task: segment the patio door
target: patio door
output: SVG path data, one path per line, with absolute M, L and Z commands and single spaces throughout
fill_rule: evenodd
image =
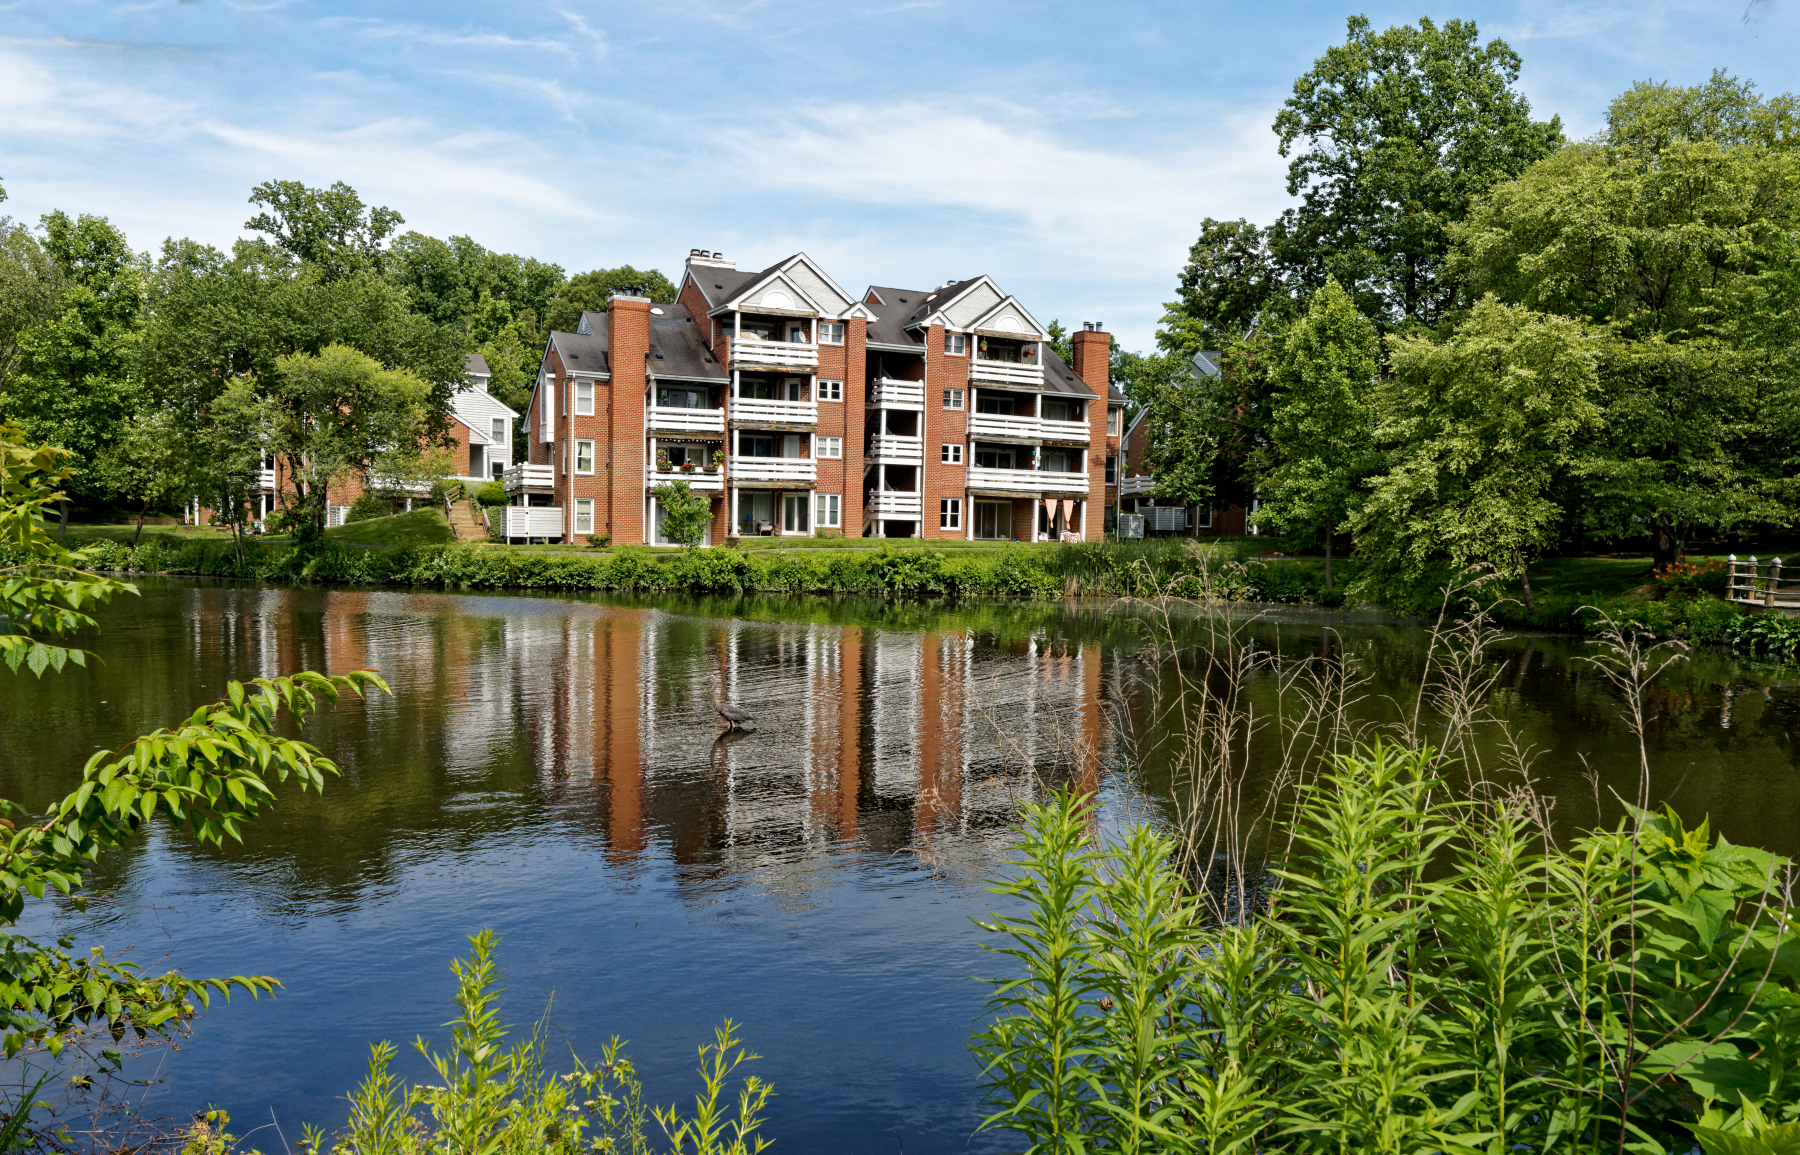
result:
M 805 492 L 784 494 L 782 501 L 783 512 L 782 531 L 788 534 L 801 534 L 809 531 L 809 513 L 811 494 Z

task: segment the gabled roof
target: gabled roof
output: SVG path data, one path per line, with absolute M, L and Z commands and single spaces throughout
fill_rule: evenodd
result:
M 1044 393 L 1068 395 L 1098 399 L 1098 394 L 1085 382 L 1047 345 L 1044 351 Z
M 785 282 L 784 292 L 790 292 L 803 307 L 795 311 L 808 311 L 832 318 L 840 317 L 856 305 L 856 299 L 847 293 L 811 258 L 802 252 L 794 254 L 755 274 L 750 275 L 734 288 L 724 292 L 723 299 L 716 302 L 708 296 L 714 312 L 730 309 L 743 308 L 746 300 L 767 289 L 772 281 Z M 798 282 L 803 278 L 815 279 L 819 286 L 835 295 L 835 300 L 821 300 L 819 291 L 806 289 Z
M 1046 340 L 1049 334 L 1043 325 L 1011 295 L 1004 295 L 999 302 L 969 325 L 973 329 L 990 329 L 996 331 L 1008 331 L 1009 325 L 996 326 L 990 322 L 997 320 L 1016 320 L 1020 323 L 1031 326 L 1031 331 L 1018 333 L 1023 338 L 1029 337 L 1038 340 Z
M 675 378 L 721 382 L 729 380 L 729 372 L 715 357 L 702 338 L 699 326 L 686 308 L 678 304 L 652 305 L 650 319 L 650 347 L 647 367 L 650 375 L 657 378 Z
M 465 361 L 465 371 L 469 376 L 491 377 L 491 371 L 482 354 L 478 353 L 469 353 Z
M 717 306 L 736 293 L 748 280 L 761 274 L 716 267 L 702 266 L 698 268 L 689 266 L 684 280 L 691 280 L 701 292 L 709 306 Z
M 864 300 L 873 295 L 876 299 L 878 310 L 877 320 L 868 325 L 867 340 L 872 343 L 891 345 L 923 347 L 923 339 L 915 332 L 908 331 L 906 325 L 930 291 L 872 286 L 864 293 Z
M 562 361 L 565 372 L 599 375 L 610 375 L 609 343 L 609 317 L 603 313 L 588 312 L 582 315 L 583 327 L 589 331 L 578 333 L 552 332 L 549 339 Z
M 983 280 L 986 276 L 978 276 L 953 283 L 921 293 L 919 303 L 907 319 L 908 326 L 928 327 L 933 314 L 940 312 Z

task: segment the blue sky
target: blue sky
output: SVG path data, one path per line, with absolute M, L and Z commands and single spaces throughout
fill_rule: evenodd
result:
M 1800 0 L 1702 0 L 1347 7 L 1336 3 L 1032 4 L 970 0 L 539 2 L 344 3 L 324 0 L 0 0 L 0 176 L 11 197 L 0 211 L 28 221 L 53 208 L 108 215 L 144 250 L 175 234 L 227 245 L 250 214 L 247 191 L 261 179 L 343 180 L 428 234 L 459 234 L 578 270 L 627 262 L 676 274 L 689 247 L 718 249 L 750 268 L 805 249 L 854 292 L 870 283 L 926 286 L 986 271 L 1046 320 L 1103 320 L 1128 348 L 1145 348 L 1202 216 L 1270 218 L 1285 204 L 1284 167 L 1268 125 L 1295 78 L 1364 11 L 1378 28 L 1427 16 L 1471 18 L 1524 56 L 1521 86 L 1539 115 L 1560 114 L 1571 137 L 1595 131 L 1610 97 L 1638 78 L 1696 83 L 1721 66 L 1775 93 L 1800 87 Z

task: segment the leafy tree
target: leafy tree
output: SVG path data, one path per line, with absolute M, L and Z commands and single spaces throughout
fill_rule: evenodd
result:
M 440 324 L 474 324 L 475 315 L 489 302 L 500 307 L 505 322 L 527 314 L 535 319 L 544 317 L 565 280 L 561 267 L 513 254 L 492 252 L 465 235 L 452 237 L 447 241 L 410 231 L 397 239 L 389 251 L 387 265 L 389 278 L 409 291 L 415 309 Z M 490 333 L 476 333 L 476 341 L 486 340 Z
M 134 546 L 138 543 L 148 509 L 183 497 L 192 478 L 183 442 L 186 431 L 175 412 L 164 409 L 138 415 L 128 423 L 124 435 L 102 453 L 94 471 L 99 482 L 111 495 L 138 504 Z
M 1692 529 L 1791 519 L 1791 502 L 1781 500 L 1792 444 L 1777 431 L 1791 376 L 1783 371 L 1782 343 L 1742 338 L 1773 333 L 1793 297 L 1737 288 L 1769 272 L 1764 288 L 1775 287 L 1800 223 L 1800 150 L 1792 144 L 1793 99 L 1760 100 L 1751 88 L 1717 73 L 1707 85 L 1684 88 L 1641 83 L 1613 102 L 1605 140 L 1570 146 L 1494 190 L 1458 231 L 1457 263 L 1469 283 L 1526 306 L 1592 321 L 1611 334 L 1602 368 L 1606 420 L 1585 490 L 1571 496 L 1585 531 L 1602 539 L 1640 536 L 1648 527 L 1659 566 L 1678 558 Z
M 290 726 L 302 726 L 324 700 L 386 686 L 373 671 L 329 677 L 315 673 L 227 684 L 225 698 L 199 708 L 177 728 L 147 734 L 118 750 L 100 750 L 87 760 L 79 788 L 38 817 L 14 802 L 0 800 L 7 818 L 0 850 L 0 1046 L 9 1059 L 30 1046 L 58 1057 L 70 1046 L 99 1045 L 101 1061 L 116 1066 L 121 1056 L 110 1046 L 126 1036 L 166 1036 L 183 1028 L 214 994 L 272 992 L 280 983 L 266 974 L 193 980 L 177 972 L 147 976 L 133 962 L 112 960 L 98 947 L 78 952 L 70 934 L 46 945 L 14 930 L 30 899 L 41 901 L 52 888 L 82 909 L 84 873 L 102 852 L 122 848 L 160 813 L 214 847 L 233 839 L 274 800 L 274 785 L 294 777 L 302 789 L 318 789 L 338 767 L 311 745 L 288 735 Z M 22 665 L 36 674 L 85 663 L 85 652 L 57 644 L 70 633 L 96 625 L 89 610 L 135 587 L 76 567 L 76 559 L 45 532 L 43 510 L 61 497 L 56 487 L 69 476 L 66 450 L 32 445 L 17 425 L 0 425 L 0 534 L 9 558 L 0 578 L 0 653 L 15 673 Z
M 355 473 L 366 480 L 393 446 L 415 446 L 425 437 L 431 390 L 424 380 L 409 371 L 384 368 L 378 361 L 348 346 L 332 344 L 315 354 L 295 353 L 280 358 L 266 390 L 272 413 L 271 447 L 284 459 L 299 541 L 316 541 L 325 528 L 328 487 Z
M 144 272 L 122 233 L 103 218 L 86 215 L 73 219 L 58 211 L 45 217 L 44 249 L 59 270 L 63 285 L 51 315 L 18 336 L 18 362 L 0 398 L 0 414 L 22 426 L 30 437 L 71 451 L 72 485 L 89 494 L 97 493 L 98 480 L 93 471 L 100 456 L 123 435 L 125 421 L 136 407 L 133 368 L 138 323 L 144 300 Z
M 1371 565 L 1371 580 L 1413 586 L 1432 576 L 1435 565 L 1489 565 L 1501 576 L 1519 581 L 1527 607 L 1535 610 L 1526 567 L 1556 541 L 1560 511 L 1550 494 L 1559 476 L 1580 468 L 1579 441 L 1599 423 L 1601 412 L 1595 401 L 1599 342 L 1578 322 L 1483 298 L 1449 340 L 1441 343 L 1421 335 L 1390 339 L 1390 373 L 1376 400 L 1383 417 L 1375 438 L 1387 451 L 1385 472 L 1370 481 L 1368 497 L 1356 506 L 1352 519 L 1358 554 Z
M 645 296 L 658 303 L 671 303 L 676 299 L 677 287 L 655 269 L 641 271 L 627 265 L 615 268 L 595 270 L 573 276 L 562 287 L 547 309 L 545 337 L 549 331 L 574 331 L 582 311 L 603 311 L 614 292 Z
M 1157 497 L 1183 504 L 1233 504 L 1248 507 L 1256 493 L 1252 462 L 1267 443 L 1272 361 L 1279 342 L 1260 332 L 1218 351 L 1222 369 L 1216 376 L 1199 371 L 1190 360 L 1173 355 L 1161 356 L 1131 387 L 1144 412 L 1142 420 L 1148 424 L 1143 463 L 1156 480 Z
M 1285 332 L 1276 364 L 1269 444 L 1263 456 L 1261 502 L 1256 518 L 1289 530 L 1321 531 L 1325 541 L 1326 588 L 1332 587 L 1333 538 L 1355 507 L 1361 483 L 1380 466 L 1373 442 L 1374 421 L 1373 393 L 1379 368 L 1380 338 L 1373 323 L 1361 313 L 1333 279 L 1310 300 L 1307 311 Z
M 0 217 L 0 395 L 4 395 L 8 381 L 18 362 L 20 337 L 24 332 L 53 316 L 64 286 L 62 270 L 30 229 Z
M 1443 273 L 1451 225 L 1497 182 L 1517 175 L 1561 144 L 1561 121 L 1533 122 L 1528 103 L 1515 89 L 1520 57 L 1497 38 L 1482 46 L 1475 23 L 1453 19 L 1440 27 L 1428 18 L 1374 34 L 1366 16 L 1352 16 L 1345 44 L 1331 48 L 1299 79 L 1274 124 L 1283 157 L 1291 156 L 1287 192 L 1303 202 L 1284 213 L 1269 242 L 1286 277 L 1316 287 L 1333 277 L 1350 292 L 1365 313 L 1387 326 L 1411 320 L 1431 325 L 1458 301 L 1458 285 Z
M 405 218 L 390 208 L 365 206 L 357 191 L 341 181 L 326 189 L 314 189 L 296 181 L 269 181 L 254 187 L 248 202 L 266 208 L 244 224 L 246 229 L 265 234 L 268 239 L 251 242 L 317 270 L 324 280 L 332 280 L 358 272 L 382 268 L 385 243 Z
M 209 404 L 191 438 L 187 439 L 188 465 L 194 493 L 201 504 L 213 509 L 215 521 L 230 528 L 240 568 L 244 563 L 243 537 L 252 517 L 253 489 L 258 485 L 264 460 L 273 458 L 278 415 L 274 401 L 261 395 L 249 377 L 237 377 Z
M 1289 288 L 1269 246 L 1270 233 L 1245 220 L 1219 221 L 1209 217 L 1202 222 L 1200 237 L 1193 244 L 1179 280 L 1179 300 L 1167 304 L 1159 339 L 1165 349 L 1190 356 L 1195 352 L 1218 348 L 1246 337 L 1264 314 L 1273 308 L 1277 317 L 1287 312 Z
M 655 486 L 651 491 L 661 511 L 661 529 L 664 536 L 689 549 L 697 548 L 711 519 L 711 501 L 703 495 L 694 492 L 686 481 L 668 481 Z

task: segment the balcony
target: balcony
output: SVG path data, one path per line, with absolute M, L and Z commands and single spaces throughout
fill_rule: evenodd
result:
M 744 335 L 733 338 L 729 343 L 730 367 L 735 370 L 768 370 L 816 373 L 818 365 L 818 346 L 810 343 L 775 341 Z
M 969 415 L 969 431 L 971 436 L 978 440 L 996 439 L 1031 442 L 1041 441 L 1043 436 L 1041 424 L 1038 418 L 1031 416 L 1017 416 L 976 412 Z
M 1043 385 L 1043 371 L 1041 366 L 1032 364 L 1020 364 L 971 358 L 969 376 L 972 381 L 985 381 L 1004 385 L 1021 386 L 1033 389 L 1041 389 Z
M 893 518 L 918 519 L 922 513 L 922 498 L 917 492 L 879 491 L 869 490 L 865 499 L 865 514 L 876 519 Z
M 1073 421 L 1039 418 L 1038 423 L 1041 437 L 1050 440 L 1078 442 L 1084 444 L 1088 443 L 1092 432 L 1085 421 Z
M 1020 469 L 1004 469 L 973 467 L 968 470 L 969 489 L 1027 496 L 1049 493 L 1064 494 L 1087 493 L 1089 485 L 1088 473 L 1060 472 Z
M 1140 497 L 1152 494 L 1155 489 L 1155 482 L 1152 476 L 1131 476 L 1120 479 L 1118 485 L 1119 497 Z
M 811 426 L 817 424 L 817 400 L 795 401 L 736 397 L 730 400 L 729 416 L 734 425 L 779 425 L 783 426 L 802 425 Z
M 874 407 L 920 410 L 924 409 L 924 386 L 922 382 L 886 377 L 880 377 L 871 381 L 867 404 Z
M 923 460 L 923 444 L 921 438 L 886 434 L 878 434 L 870 437 L 868 449 L 870 458 L 883 463 L 908 464 L 920 464 Z
M 549 465 L 538 465 L 520 464 L 506 470 L 503 476 L 503 483 L 508 496 L 520 493 L 553 493 L 555 484 L 553 467 Z
M 725 426 L 724 410 L 677 407 L 652 406 L 647 409 L 646 427 L 649 432 L 696 433 L 723 433 Z
M 372 474 L 367 477 L 367 489 L 379 493 L 404 493 L 412 497 L 428 495 L 432 486 L 432 481 L 423 479 L 402 479 L 390 475 Z
M 250 493 L 273 493 L 276 488 L 276 471 L 272 468 L 259 470 L 257 481 L 250 489 Z
M 806 488 L 816 484 L 816 462 L 810 458 L 768 458 L 739 456 L 728 461 L 728 477 L 733 485 L 759 485 L 780 488 Z
M 723 474 L 719 472 L 708 473 L 703 470 L 698 469 L 691 473 L 684 472 L 678 468 L 664 472 L 651 467 L 646 470 L 646 487 L 652 487 L 668 482 L 679 481 L 686 482 L 693 492 L 722 493 L 724 488 Z
M 489 527 L 494 536 L 504 541 L 519 539 L 541 539 L 560 540 L 564 534 L 563 509 L 555 507 L 530 507 L 509 505 L 488 507 Z

